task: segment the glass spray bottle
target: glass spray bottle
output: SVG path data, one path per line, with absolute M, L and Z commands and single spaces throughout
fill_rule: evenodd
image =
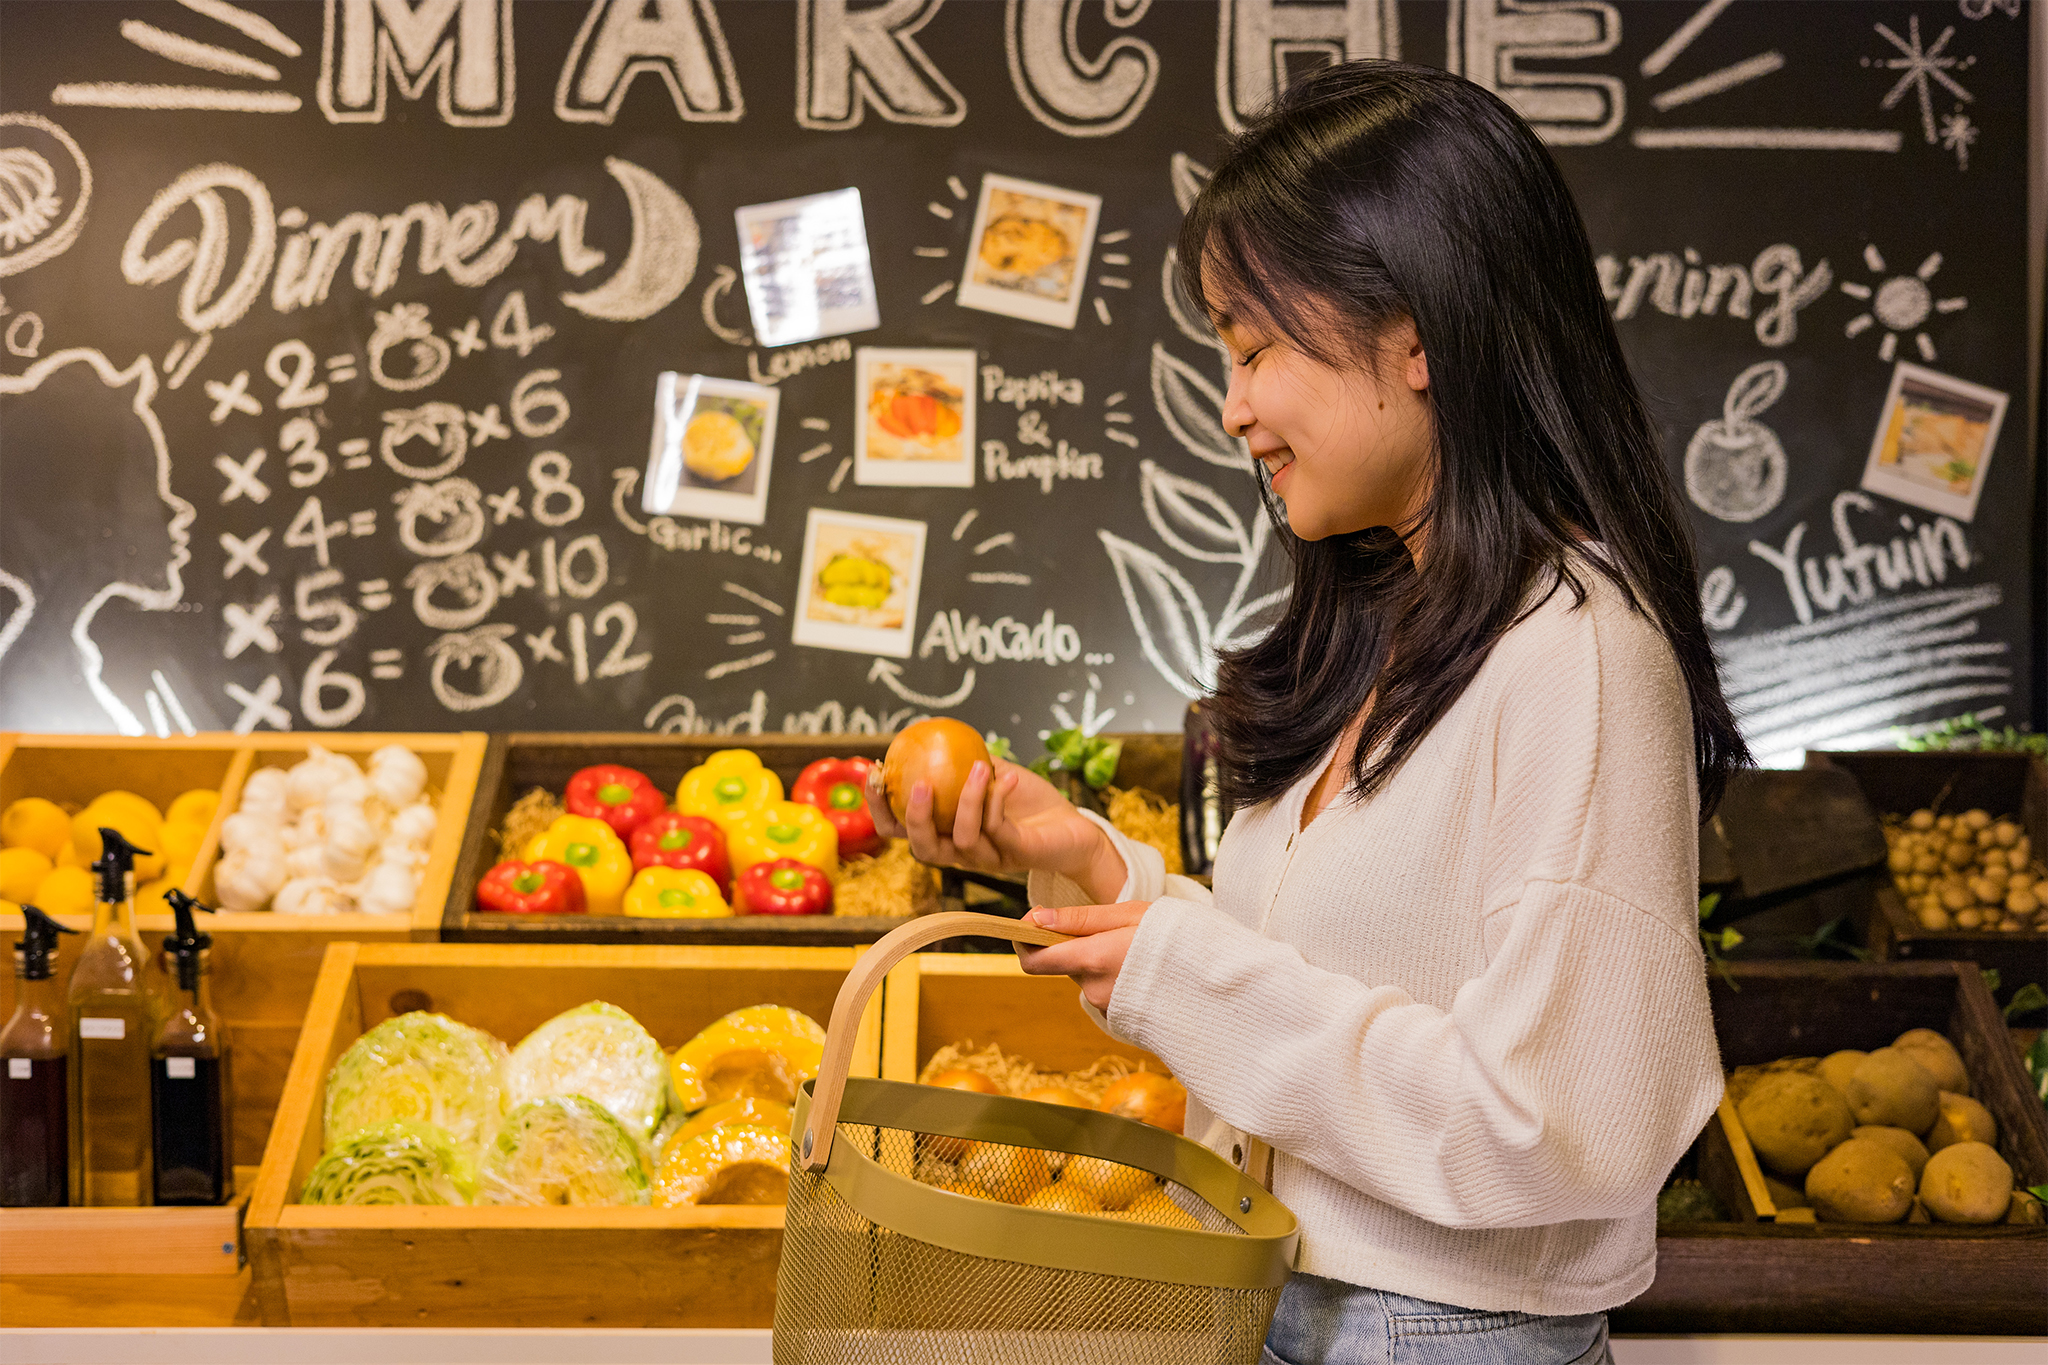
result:
M 0 1034 L 0 1207 L 54 1207 L 67 1205 L 69 1194 L 69 1101 L 67 1089 L 70 1036 L 62 986 L 53 978 L 58 934 L 76 934 L 31 904 L 24 904 L 24 939 L 15 945 L 19 1005 Z
M 176 918 L 176 931 L 165 943 L 166 967 L 176 983 L 167 1014 L 152 1043 L 150 1064 L 155 1203 L 161 1205 L 213 1205 L 223 1203 L 232 1192 L 230 1096 L 227 1045 L 210 1001 L 208 949 L 212 938 L 195 930 L 194 910 L 212 911 L 178 889 L 165 893 Z
M 79 1206 L 146 1206 L 151 1200 L 150 1047 L 163 1013 L 134 924 L 134 859 L 149 852 L 133 847 L 116 829 L 101 827 L 103 854 L 93 865 L 98 891 L 94 926 L 70 978 L 68 996 L 73 1016 L 71 1042 L 72 1204 Z

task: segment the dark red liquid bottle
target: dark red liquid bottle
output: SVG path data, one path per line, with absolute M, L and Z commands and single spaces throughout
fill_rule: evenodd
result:
M 63 990 L 52 974 L 57 934 L 70 932 L 32 906 L 25 906 L 24 940 L 16 945 L 19 1004 L 0 1035 L 0 1207 L 57 1207 L 69 1203 L 69 1028 Z

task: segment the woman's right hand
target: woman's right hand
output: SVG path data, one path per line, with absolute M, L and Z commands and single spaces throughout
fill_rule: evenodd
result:
M 940 831 L 934 824 L 930 784 L 916 781 L 908 795 L 904 820 L 897 820 L 888 801 L 879 765 L 871 771 L 865 795 L 877 829 L 885 838 L 907 838 L 914 856 L 926 863 L 1008 875 L 1042 871 L 1068 876 L 1098 901 L 1112 902 L 1128 876 L 1122 860 L 1100 828 L 1081 815 L 1051 783 L 1022 766 L 1003 761 L 993 773 L 988 764 L 976 761 L 964 784 L 952 830 Z

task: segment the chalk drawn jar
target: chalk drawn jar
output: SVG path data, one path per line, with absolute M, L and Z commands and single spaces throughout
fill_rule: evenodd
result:
M 1727 391 L 1722 419 L 1702 423 L 1687 446 L 1684 467 L 1685 486 L 1693 503 L 1720 520 L 1739 523 L 1757 520 L 1777 507 L 1785 494 L 1789 460 L 1775 432 L 1755 419 L 1777 401 L 1786 387 L 1788 372 L 1783 362 L 1772 360 L 1753 365 L 1740 374 Z

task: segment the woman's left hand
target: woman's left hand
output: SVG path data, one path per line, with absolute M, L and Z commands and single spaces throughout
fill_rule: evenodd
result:
M 1149 902 L 1134 901 L 1114 904 L 1035 908 L 1023 918 L 1027 923 L 1072 936 L 1072 941 L 1048 946 L 1016 945 L 1020 964 L 1025 973 L 1044 975 L 1066 974 L 1076 981 L 1088 1003 L 1106 1013 L 1121 968 Z

